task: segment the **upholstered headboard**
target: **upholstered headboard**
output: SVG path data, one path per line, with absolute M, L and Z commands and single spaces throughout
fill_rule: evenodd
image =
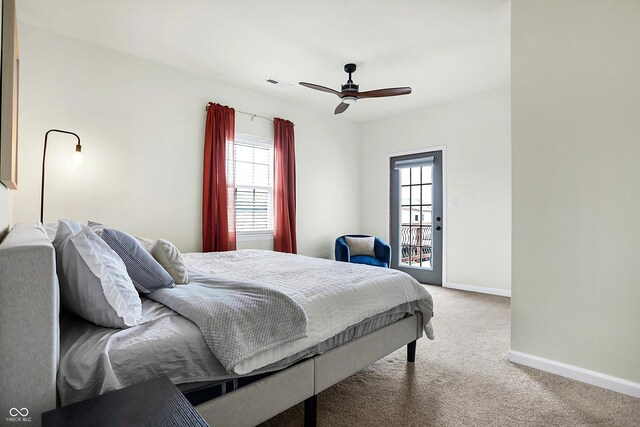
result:
M 32 425 L 40 425 L 40 413 L 56 408 L 56 377 L 59 359 L 59 312 L 60 302 L 54 249 L 45 233 L 37 223 L 15 225 L 0 246 L 0 388 L 0 419 L 15 416 L 17 408 L 24 415 L 23 408 L 27 408 Z

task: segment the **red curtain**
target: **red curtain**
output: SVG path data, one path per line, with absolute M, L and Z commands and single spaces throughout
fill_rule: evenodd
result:
M 236 250 L 235 218 L 235 192 L 233 166 L 234 151 L 235 109 L 210 102 L 207 109 L 204 149 L 203 198 L 202 227 L 203 252 Z
M 274 118 L 274 222 L 274 251 L 290 253 L 297 253 L 296 227 L 296 182 L 295 159 L 294 124 L 286 120 Z

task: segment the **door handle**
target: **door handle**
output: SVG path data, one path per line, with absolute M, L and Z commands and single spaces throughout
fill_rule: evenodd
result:
M 436 231 L 440 231 L 441 230 L 441 226 L 436 226 L 435 230 L 436 228 Z

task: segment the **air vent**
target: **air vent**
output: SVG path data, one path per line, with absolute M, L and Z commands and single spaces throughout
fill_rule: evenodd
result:
M 283 81 L 278 80 L 271 78 L 269 78 L 264 81 L 275 86 L 282 87 L 288 87 L 292 86 L 291 84 Z

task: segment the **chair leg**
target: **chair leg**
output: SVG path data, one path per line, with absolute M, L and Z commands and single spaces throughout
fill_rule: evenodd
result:
M 304 427 L 316 427 L 317 411 L 317 395 L 314 395 L 304 401 Z
M 410 362 L 415 362 L 416 348 L 416 341 L 413 341 L 407 344 L 407 361 Z

